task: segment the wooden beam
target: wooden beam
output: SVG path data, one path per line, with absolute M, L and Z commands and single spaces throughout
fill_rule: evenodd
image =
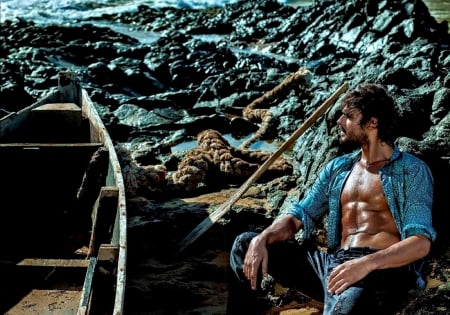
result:
M 119 246 L 108 244 L 101 244 L 98 253 L 97 257 L 98 261 L 116 261 L 118 258 L 119 250 Z
M 77 315 L 84 315 L 89 314 L 89 308 L 91 297 L 93 286 L 94 279 L 96 268 L 96 264 L 97 260 L 94 258 L 89 258 L 91 259 L 87 260 L 89 262 L 89 266 L 87 270 L 85 279 L 80 300 L 80 302 L 78 310 Z
M 117 208 L 119 188 L 112 186 L 101 187 L 99 195 L 93 207 L 92 214 L 92 229 L 90 242 L 89 246 L 88 257 L 96 256 L 100 244 L 110 242 L 110 239 L 108 239 L 110 227 L 114 224 Z
M 88 142 L 84 143 L 0 143 L 0 149 L 4 149 L 5 150 L 9 148 L 21 148 L 25 149 L 30 148 L 44 148 L 42 149 L 49 148 L 97 148 L 103 145 L 102 143 L 95 143 Z
M 24 266 L 47 267 L 88 267 L 89 265 L 89 260 L 81 259 L 53 259 L 33 258 L 26 258 L 16 264 L 19 266 Z

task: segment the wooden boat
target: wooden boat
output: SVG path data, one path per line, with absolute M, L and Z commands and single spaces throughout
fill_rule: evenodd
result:
M 66 72 L 59 75 L 58 86 L 39 101 L 17 112 L 13 112 L 0 119 L 0 162 L 2 187 L 0 191 L 1 212 L 0 233 L 2 244 L 0 248 L 0 314 L 123 314 L 126 276 L 126 207 L 124 183 L 118 158 L 113 143 L 90 98 L 72 73 Z

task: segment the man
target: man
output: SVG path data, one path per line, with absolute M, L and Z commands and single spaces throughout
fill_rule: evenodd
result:
M 426 285 L 421 275 L 422 261 L 428 254 L 437 234 L 432 226 L 431 213 L 433 194 L 433 181 L 431 173 L 425 163 L 413 155 L 400 151 L 393 143 L 394 138 L 395 110 L 394 102 L 383 87 L 375 84 L 367 84 L 347 93 L 342 100 L 342 114 L 337 121 L 340 131 L 340 143 L 355 142 L 360 145 L 360 150 L 336 158 L 328 163 L 318 176 L 317 180 L 302 200 L 293 204 L 286 214 L 276 220 L 261 233 L 246 232 L 236 238 L 230 256 L 230 266 L 242 284 L 248 283 L 255 291 L 261 278 L 269 274 L 281 281 L 283 277 L 305 288 L 313 284 L 306 271 L 311 266 L 320 281 L 323 291 L 324 307 L 323 314 L 388 314 L 399 304 L 398 297 L 414 286 L 422 288 Z M 291 252 L 280 261 L 281 245 L 292 239 L 301 228 L 307 241 L 314 230 L 314 223 L 327 213 L 327 252 L 323 251 L 305 241 L 300 251 Z M 243 292 L 237 294 L 230 291 L 230 298 L 248 298 Z M 299 253 L 308 260 L 306 265 L 298 259 Z M 387 301 L 394 296 L 394 304 Z M 234 302 L 230 301 L 230 309 Z

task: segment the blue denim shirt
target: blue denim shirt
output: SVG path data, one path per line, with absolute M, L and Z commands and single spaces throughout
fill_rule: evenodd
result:
M 402 239 L 406 238 L 412 235 L 422 235 L 434 242 L 437 234 L 432 226 L 431 214 L 433 199 L 433 179 L 429 168 L 423 161 L 411 154 L 401 151 L 395 145 L 393 154 L 388 162 L 379 172 L 386 199 Z M 340 197 L 346 180 L 349 175 L 354 164 L 360 159 L 361 151 L 359 150 L 336 158 L 329 162 L 319 174 L 318 178 L 302 200 L 294 203 L 287 213 L 295 216 L 303 222 L 303 228 L 304 238 L 309 238 L 314 228 L 314 222 L 328 212 L 327 227 L 327 241 L 328 249 L 332 251 L 339 248 L 341 239 L 341 202 Z

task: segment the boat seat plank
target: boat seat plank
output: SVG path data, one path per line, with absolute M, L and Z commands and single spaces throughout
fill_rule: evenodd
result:
M 89 266 L 89 260 L 83 259 L 53 259 L 31 258 L 26 258 L 17 263 L 18 266 L 24 266 L 47 267 L 83 267 L 85 268 Z
M 82 121 L 82 109 L 74 103 L 47 103 L 31 110 L 31 117 L 35 120 L 45 124 L 49 124 L 54 126 L 55 124 L 59 127 L 63 126 L 67 129 L 68 127 L 73 128 L 80 128 Z
M 97 257 L 98 261 L 115 261 L 118 259 L 119 251 L 119 246 L 110 244 L 101 244 L 99 249 L 98 251 L 98 255 Z
M 67 314 L 76 314 L 79 299 L 81 294 L 81 290 L 60 288 L 48 289 L 42 289 L 34 288 L 30 291 L 27 294 L 11 308 L 7 310 L 6 315 L 30 315 L 35 314 L 44 315 Z
M 0 143 L 0 150 L 14 149 L 21 148 L 25 149 L 42 148 L 42 149 L 49 148 L 84 148 L 82 147 L 91 148 L 97 148 L 102 146 L 104 144 L 95 142 L 95 143 L 88 142 L 86 143 Z
M 47 103 L 32 109 L 32 112 L 53 111 L 64 111 L 77 113 L 81 116 L 82 112 L 81 108 L 77 105 L 74 103 Z
M 8 155 L 13 156 L 17 155 L 21 156 L 32 153 L 38 156 L 45 155 L 70 155 L 75 154 L 78 156 L 90 156 L 104 144 L 100 143 L 0 143 L 0 154 L 4 156 Z

